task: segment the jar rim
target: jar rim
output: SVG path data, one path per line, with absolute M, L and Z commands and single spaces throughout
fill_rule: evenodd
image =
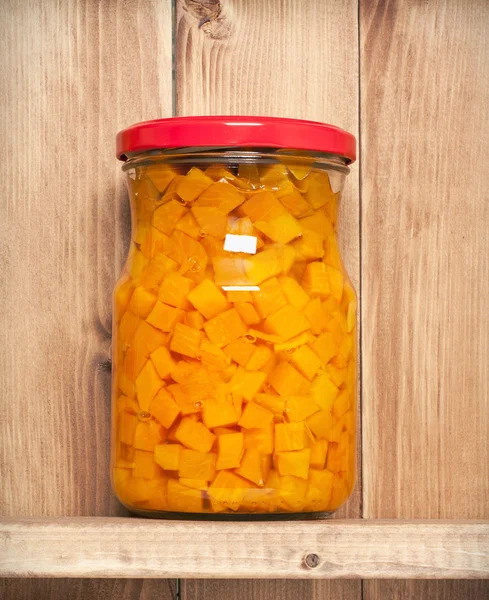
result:
M 338 127 L 320 122 L 276 117 L 232 116 L 196 116 L 194 117 L 176 117 L 146 121 L 135 124 L 119 132 L 116 137 L 116 155 L 119 160 L 126 161 L 129 154 L 169 148 L 202 147 L 216 146 L 239 148 L 255 147 L 305 150 L 325 153 L 343 158 L 346 164 L 352 164 L 356 159 L 356 139 L 352 134 Z

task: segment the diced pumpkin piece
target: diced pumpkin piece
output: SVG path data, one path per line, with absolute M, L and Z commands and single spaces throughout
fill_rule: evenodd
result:
M 191 211 L 189 211 L 175 224 L 175 229 L 183 232 L 187 235 L 197 240 L 201 235 L 201 229 L 197 221 Z
M 349 460 L 350 444 L 349 433 L 345 431 L 341 434 L 339 443 L 331 443 L 329 447 L 327 459 L 327 466 L 328 470 L 334 473 L 347 471 L 349 467 Z
M 252 293 L 253 301 L 257 311 L 262 318 L 266 318 L 266 317 L 287 305 L 287 301 L 277 277 L 272 277 L 260 285 L 260 290 Z
M 260 391 L 266 379 L 266 373 L 259 371 L 248 371 L 240 367 L 239 367 L 229 383 L 229 389 L 233 392 L 240 395 L 245 399 L 249 401 L 252 400 L 256 393 Z
M 163 233 L 170 235 L 178 221 L 186 214 L 187 210 L 183 204 L 176 200 L 171 200 L 161 205 L 154 211 L 152 223 L 154 227 Z
M 245 337 L 247 339 L 252 339 L 254 343 L 257 339 L 265 341 L 271 344 L 278 344 L 284 341 L 283 338 L 277 335 L 263 332 L 259 330 L 254 329 L 250 328 Z
M 339 387 L 345 382 L 347 375 L 347 368 L 339 368 L 329 363 L 326 367 L 326 372 L 335 385 Z
M 323 262 L 328 265 L 334 267 L 340 271 L 343 267 L 340 251 L 338 245 L 338 241 L 336 235 L 333 234 L 328 236 L 325 242 L 325 254 L 323 258 Z
M 214 371 L 221 371 L 227 368 L 231 363 L 229 357 L 219 348 L 205 339 L 201 343 L 200 352 L 201 364 L 208 369 Z
M 208 481 L 201 479 L 179 478 L 179 483 L 184 486 L 197 490 L 201 490 L 203 491 L 208 489 Z
M 182 310 L 157 301 L 153 309 L 147 318 L 147 322 L 157 328 L 164 332 L 171 332 L 175 327 L 184 317 L 184 311 Z
M 216 512 L 221 512 L 222 510 L 229 509 L 234 511 L 238 510 L 245 495 L 250 486 L 249 482 L 230 471 L 220 470 L 209 488 L 207 492 L 211 500 L 212 509 Z
M 163 379 L 168 378 L 172 370 L 175 368 L 176 364 L 169 351 L 166 347 L 162 346 L 153 351 L 150 355 L 151 360 L 157 371 L 159 376 Z
M 336 354 L 338 350 L 338 347 L 335 339 L 330 332 L 326 332 L 320 334 L 311 345 L 311 347 L 314 352 L 319 358 L 323 364 L 327 364 Z
M 134 381 L 131 379 L 129 377 L 125 371 L 121 371 L 117 376 L 117 380 L 119 388 L 123 394 L 132 400 L 135 400 L 136 396 L 136 391 Z
M 328 441 L 324 439 L 319 439 L 311 444 L 310 466 L 316 469 L 323 469 L 325 465 L 328 448 Z
M 274 345 L 274 349 L 276 353 L 285 351 L 289 351 L 289 355 L 298 348 L 306 344 L 312 343 L 315 339 L 313 335 L 308 330 L 291 339 L 285 342 L 276 344 Z M 288 356 L 287 361 L 290 360 Z
M 305 230 L 300 238 L 292 243 L 297 255 L 298 259 L 303 260 L 309 260 L 321 258 L 323 257 L 325 253 L 323 239 L 318 234 L 312 231 Z
M 247 326 L 259 324 L 261 322 L 261 318 L 252 304 L 247 302 L 242 303 L 236 303 L 235 307 L 242 320 Z
M 275 195 L 279 198 L 292 192 L 295 188 L 289 178 L 286 166 L 282 164 L 274 164 L 270 165 L 262 166 L 259 168 L 261 184 L 266 188 L 274 190 Z
M 319 374 L 313 381 L 311 385 L 311 393 L 316 403 L 325 411 L 330 412 L 332 408 L 339 391 L 337 386 L 332 381 L 327 374 Z
M 234 472 L 244 478 L 252 482 L 261 487 L 265 484 L 265 476 L 263 469 L 262 456 L 258 450 L 254 449 L 246 449 L 241 460 L 241 464 Z
M 209 186 L 213 184 L 213 180 L 202 171 L 196 167 L 192 167 L 188 172 L 178 183 L 175 191 L 182 199 L 189 203 L 195 201 Z
M 144 239 L 140 245 L 140 249 L 144 257 L 149 260 L 153 259 L 157 253 L 163 248 L 168 236 L 153 226 L 150 226 L 147 231 L 146 235 Z
M 128 308 L 132 313 L 144 319 L 150 314 L 156 302 L 156 296 L 141 286 L 138 286 L 134 291 L 131 297 Z
M 150 412 L 167 430 L 171 427 L 179 415 L 181 411 L 179 407 L 176 403 L 173 398 L 165 388 L 163 388 L 157 393 L 150 406 Z
M 323 172 L 310 173 L 312 174 L 308 177 L 309 185 L 307 190 L 305 193 L 305 198 L 312 207 L 315 210 L 326 204 L 326 203 L 335 197 L 330 185 L 328 174 Z
M 227 298 L 228 302 L 236 303 L 250 303 L 253 301 L 252 296 L 250 291 L 245 289 L 241 289 L 231 289 L 227 291 Z
M 130 446 L 133 446 L 135 432 L 139 421 L 135 415 L 129 413 L 124 411 L 118 415 L 118 433 L 117 437 L 119 441 Z
M 178 471 L 179 469 L 182 446 L 178 444 L 160 444 L 155 447 L 154 452 L 154 459 L 158 465 L 165 470 Z
M 333 487 L 330 501 L 328 506 L 328 510 L 335 510 L 344 503 L 348 496 L 348 489 L 346 484 L 344 480 L 337 474 L 334 475 Z
M 244 440 L 244 445 L 245 449 L 254 449 L 265 455 L 269 455 L 272 454 L 274 446 L 274 438 L 273 436 L 274 428 L 273 423 L 265 427 L 256 429 L 243 430 Z
M 285 208 L 271 191 L 263 191 L 255 194 L 248 199 L 245 203 L 241 205 L 238 212 L 243 216 L 249 217 L 253 222 L 260 221 L 268 221 L 279 216 L 285 212 Z
M 328 320 L 327 316 L 322 306 L 319 298 L 312 298 L 309 302 L 304 309 L 303 312 L 310 324 L 311 330 L 314 335 L 317 335 L 326 329 L 327 324 Z
M 214 272 L 214 280 L 217 285 L 222 287 L 231 286 L 245 286 L 255 284 L 247 273 L 252 267 L 251 258 L 220 256 L 221 255 L 213 257 L 212 261 Z
M 215 317 L 207 321 L 204 325 L 204 329 L 210 341 L 220 347 L 225 346 L 246 333 L 246 328 L 235 308 L 221 313 Z
M 143 273 L 148 264 L 148 260 L 139 250 L 135 249 L 133 251 L 131 250 L 129 255 L 128 264 L 131 275 L 134 280 L 138 279 Z
M 333 488 L 334 474 L 325 469 L 320 471 L 313 469 L 309 470 L 308 486 L 305 499 L 306 505 L 306 510 L 315 511 L 326 511 L 330 502 Z
M 235 209 L 245 200 L 245 196 L 241 193 L 232 185 L 224 181 L 219 181 L 209 186 L 199 197 L 194 206 L 205 207 L 212 207 L 219 210 L 218 211 L 222 214 L 226 215 Z
M 161 253 L 156 255 L 146 267 L 141 275 L 140 282 L 144 287 L 157 295 L 159 286 L 167 274 L 176 271 L 178 265 L 175 261 L 164 254 Z
M 151 360 L 147 360 L 145 365 L 136 379 L 136 388 L 137 398 L 139 406 L 142 411 L 149 411 L 149 408 L 153 399 L 164 383 L 159 376 Z
M 343 289 L 344 277 L 342 272 L 338 269 L 332 266 L 326 264 L 325 267 L 329 282 L 329 285 L 332 295 L 339 303 L 343 294 Z
M 296 422 L 303 421 L 320 409 L 320 408 L 315 402 L 312 396 L 308 395 L 293 395 L 285 397 L 285 415 L 290 422 Z
M 316 439 L 323 439 L 330 440 L 333 426 L 333 419 L 332 414 L 326 411 L 322 410 L 315 413 L 311 416 L 307 418 L 306 422 L 309 429 L 314 435 Z
M 267 248 L 253 256 L 243 260 L 243 264 L 246 277 L 246 282 L 253 285 L 258 285 L 267 279 L 288 272 L 292 266 L 296 256 L 295 250 L 290 245 L 278 245 Z
M 160 286 L 158 294 L 158 300 L 163 303 L 178 308 L 185 308 L 189 307 L 187 300 L 187 297 L 190 291 L 194 286 L 194 282 L 187 278 L 182 276 L 177 273 L 171 273 L 166 276 Z
M 302 450 L 286 452 L 280 451 L 276 453 L 275 458 L 276 466 L 278 473 L 282 476 L 292 475 L 301 479 L 308 479 L 310 455 L 311 451 L 308 447 Z
M 216 454 L 208 452 L 206 453 L 201 452 L 190 449 L 183 448 L 180 456 L 179 477 L 194 479 L 202 479 L 206 481 L 211 481 L 215 478 Z
M 160 193 L 164 192 L 176 175 L 179 175 L 178 171 L 174 168 L 168 165 L 159 164 L 149 167 L 145 174 L 151 181 L 155 187 Z
M 204 323 L 204 318 L 199 311 L 188 311 L 185 315 L 184 320 L 184 324 L 195 329 L 202 330 Z
M 310 294 L 325 297 L 331 293 L 331 289 L 329 281 L 329 277 L 326 266 L 323 262 L 314 261 L 307 264 L 302 280 L 302 284 L 305 290 Z
M 307 319 L 296 309 L 288 304 L 267 317 L 265 321 L 265 329 L 270 332 L 279 336 L 285 340 L 292 338 L 309 329 L 311 325 Z
M 302 512 L 304 508 L 308 482 L 306 480 L 290 475 L 286 476 L 279 476 L 280 486 L 280 507 L 286 510 L 291 510 L 295 512 Z
M 303 422 L 299 422 L 295 423 L 280 423 L 275 425 L 275 452 L 284 451 L 289 451 L 302 450 L 305 446 L 305 430 Z
M 153 479 L 159 476 L 160 471 L 158 466 L 155 462 L 153 452 L 149 452 L 141 450 L 136 450 L 135 452 L 133 476 L 139 478 Z
M 300 181 L 306 179 L 310 172 L 312 167 L 310 163 L 305 164 L 301 164 L 287 165 L 287 169 L 292 175 L 294 179 Z
M 244 438 L 243 433 L 229 433 L 229 434 L 218 435 L 218 456 L 216 464 L 216 470 L 238 468 L 240 465 L 244 450 Z
M 149 452 L 153 452 L 156 445 L 164 441 L 164 435 L 162 435 L 162 430 L 160 424 L 151 420 L 144 422 L 145 421 L 138 422 L 135 433 L 134 440 L 134 448 L 140 450 L 144 450 Z
M 200 346 L 203 335 L 201 331 L 189 327 L 181 323 L 176 323 L 175 330 L 171 340 L 170 349 L 172 351 L 192 358 L 196 358 L 200 356 Z
M 171 394 L 183 415 L 188 415 L 201 412 L 202 403 L 199 399 L 191 397 L 186 391 L 183 385 L 179 384 L 173 384 L 166 387 Z
M 210 451 L 214 443 L 216 436 L 209 431 L 202 423 L 194 421 L 189 417 L 183 417 L 175 433 L 175 438 L 185 446 L 193 450 L 205 453 Z
M 139 411 L 139 406 L 135 400 L 123 395 L 122 395 L 117 398 L 116 403 L 116 410 L 118 415 L 121 411 L 126 411 L 135 414 Z
M 257 345 L 250 359 L 246 364 L 246 370 L 255 371 L 261 369 L 269 360 L 273 352 L 266 346 Z
M 301 194 L 297 190 L 293 190 L 290 194 L 287 194 L 280 197 L 280 201 L 282 204 L 288 211 L 291 215 L 297 218 L 303 217 L 311 212 L 311 207 Z
M 229 357 L 240 365 L 245 366 L 250 359 L 254 352 L 256 347 L 254 344 L 243 340 L 244 339 L 239 339 L 232 342 L 225 347 L 224 351 Z
M 117 493 L 121 501 L 130 506 L 136 505 L 148 501 L 151 495 L 151 488 L 148 484 L 148 480 L 142 478 L 128 477 L 124 484 L 118 483 L 118 487 L 116 487 Z
M 254 225 L 260 231 L 273 241 L 282 244 L 287 244 L 302 234 L 302 230 L 299 223 L 291 214 L 285 211 L 283 213 L 267 220 L 257 220 Z
M 227 214 L 220 209 L 210 206 L 194 206 L 192 209 L 192 213 L 198 224 L 201 232 L 206 235 L 210 235 L 219 238 L 224 238 L 226 234 L 228 219 Z
M 114 299 L 115 307 L 115 311 L 119 320 L 123 314 L 126 310 L 133 292 L 134 286 L 133 281 L 134 280 L 130 279 L 122 283 L 117 286 L 115 290 Z
M 202 419 L 205 426 L 210 429 L 212 428 L 233 425 L 238 422 L 238 415 L 232 399 L 224 398 L 222 401 L 214 398 L 210 398 L 205 400 L 202 413 Z
M 291 362 L 294 367 L 310 381 L 315 377 L 322 365 L 317 355 L 307 346 L 303 345 L 295 350 L 295 351 L 292 355 Z
M 129 311 L 126 311 L 122 317 L 119 327 L 119 335 L 118 342 L 123 346 L 129 346 L 132 341 L 136 331 L 141 322 L 141 318 Z
M 203 504 L 202 491 L 185 486 L 173 479 L 169 479 L 168 482 L 167 494 L 168 500 L 168 510 L 177 512 L 202 513 Z
M 273 413 L 254 402 L 248 402 L 245 407 L 242 415 L 238 423 L 239 426 L 248 429 L 257 429 L 269 426 L 273 420 Z
M 189 301 L 199 312 L 203 314 L 206 319 L 211 319 L 224 311 L 228 310 L 230 307 L 226 298 L 212 280 L 208 279 L 203 279 L 187 296 Z
M 286 398 L 270 393 L 259 393 L 255 395 L 254 400 L 259 405 L 277 415 L 281 416 L 285 409 Z
M 324 212 L 320 211 L 315 211 L 314 213 L 299 220 L 303 231 L 309 231 L 317 235 L 322 240 L 326 239 L 329 235 L 334 235 L 334 230 L 330 220 Z
M 333 407 L 333 415 L 338 419 L 344 415 L 351 405 L 351 398 L 350 394 L 348 390 L 344 390 L 336 397 Z
M 281 276 L 278 280 L 288 303 L 296 309 L 300 311 L 307 305 L 310 299 L 308 295 L 294 278 L 289 276 Z
M 177 262 L 180 266 L 180 274 L 184 274 L 187 278 L 199 281 L 202 279 L 202 275 L 206 270 L 208 259 L 206 251 L 201 243 L 180 230 L 175 230 L 169 239 L 168 246 L 165 250 L 170 258 Z
M 307 379 L 302 375 L 292 366 L 286 362 L 279 362 L 270 374 L 269 377 L 269 381 L 273 388 L 282 396 L 307 394 L 309 393 L 310 385 Z

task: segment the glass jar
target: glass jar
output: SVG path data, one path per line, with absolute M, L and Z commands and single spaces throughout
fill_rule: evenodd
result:
M 132 236 L 128 259 L 114 293 L 112 483 L 118 498 L 132 512 L 148 516 L 206 515 L 232 518 L 269 515 L 329 515 L 348 499 L 355 481 L 356 295 L 342 263 L 337 240 L 338 207 L 348 166 L 355 158 L 355 139 L 349 133 L 325 124 L 285 119 L 238 117 L 201 117 L 157 120 L 136 125 L 118 134 L 117 151 L 124 164 L 132 211 Z

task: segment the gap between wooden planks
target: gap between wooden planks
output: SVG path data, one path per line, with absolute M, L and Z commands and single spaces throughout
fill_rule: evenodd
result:
M 39 518 L 4 519 L 0 523 L 0 577 L 221 578 L 317 578 L 332 579 L 365 578 L 476 579 L 489 577 L 489 521 L 401 521 L 337 520 L 290 522 L 240 522 L 151 521 L 140 519 L 78 517 L 53 519 Z

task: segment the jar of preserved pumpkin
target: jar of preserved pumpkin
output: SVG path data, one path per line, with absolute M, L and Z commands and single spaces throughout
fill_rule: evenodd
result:
M 191 515 L 234 518 L 258 516 L 329 515 L 345 502 L 353 489 L 355 477 L 356 345 L 356 294 L 341 262 L 337 236 L 339 199 L 348 167 L 355 159 L 355 139 L 351 134 L 330 125 L 288 119 L 241 117 L 195 117 L 156 120 L 134 125 L 117 135 L 117 154 L 124 164 L 132 211 L 132 235 L 128 259 L 114 293 L 112 484 L 119 500 L 133 513 L 156 517 Z

